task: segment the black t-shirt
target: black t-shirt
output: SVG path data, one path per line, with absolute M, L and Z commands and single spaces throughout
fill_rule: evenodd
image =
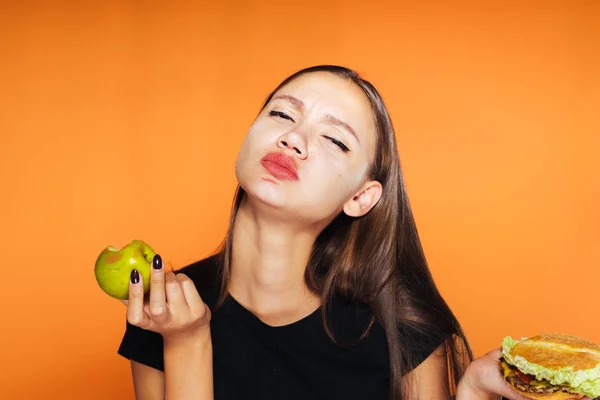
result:
M 213 360 L 214 392 L 216 400 L 228 400 L 249 398 L 272 399 L 345 399 L 375 399 L 387 400 L 389 391 L 389 364 L 387 344 L 383 328 L 377 322 L 373 325 L 368 336 L 352 347 L 339 346 L 332 342 L 322 324 L 321 309 L 294 323 L 279 327 L 272 327 L 264 323 L 229 295 L 218 309 L 213 309 L 217 299 L 217 268 L 214 257 L 209 257 L 179 270 L 189 276 L 194 282 L 202 298 L 212 310 L 211 335 L 213 346 Z M 126 330 L 117 353 L 124 357 L 160 370 L 164 369 L 162 339 L 161 334 L 141 329 L 126 322 Z M 357 305 L 335 297 L 327 312 L 329 319 L 328 324 L 336 339 L 345 342 L 358 338 L 368 325 L 372 314 L 367 307 Z M 411 343 L 402 343 L 403 346 L 411 346 L 411 352 L 417 355 L 413 363 L 413 368 L 427 358 L 440 342 L 404 329 L 401 336 Z

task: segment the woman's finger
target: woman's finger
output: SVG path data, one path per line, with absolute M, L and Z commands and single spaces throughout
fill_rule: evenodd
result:
M 524 396 L 517 392 L 503 377 L 499 367 L 496 361 L 491 364 L 495 367 L 490 371 L 494 375 L 488 375 L 483 379 L 488 379 L 494 387 L 493 393 L 500 395 L 505 399 L 514 400 L 529 400 Z M 493 352 L 487 353 L 491 355 Z
M 167 301 L 170 314 L 174 315 L 178 315 L 182 316 L 189 312 L 187 304 L 179 281 L 173 272 L 168 272 L 164 274 L 165 283 L 166 301 Z
M 143 276 L 135 269 L 131 271 L 129 286 L 129 292 L 127 314 L 127 321 L 133 325 L 143 328 L 145 328 L 147 324 L 146 316 L 143 311 L 144 301 L 144 297 Z
M 168 262 L 164 265 L 165 272 L 174 272 L 174 268 L 171 262 L 170 261 L 166 261 Z
M 149 312 L 153 319 L 160 323 L 166 320 L 168 313 L 166 302 L 165 285 L 163 262 L 160 255 L 156 254 L 153 259 L 151 271 L 150 293 L 149 298 Z
M 507 385 L 502 388 L 498 393 L 499 394 L 505 399 L 514 400 L 529 400 L 528 398 L 522 395 L 517 392 L 507 383 Z
M 485 354 L 485 357 L 496 359 L 496 360 L 500 358 L 502 354 L 501 352 L 501 348 L 496 348 L 492 350 Z
M 198 319 L 203 318 L 206 312 L 208 312 L 207 306 L 201 298 L 193 281 L 186 275 L 182 273 L 178 273 L 176 276 L 180 283 L 185 299 L 190 311 L 191 316 Z

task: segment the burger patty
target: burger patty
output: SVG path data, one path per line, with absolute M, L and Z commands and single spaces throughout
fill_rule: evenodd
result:
M 558 391 L 559 387 L 548 385 L 550 386 L 544 385 L 532 385 L 523 381 L 516 375 L 510 375 L 505 378 L 510 384 L 521 391 L 529 393 L 544 394 L 551 394 Z
M 501 358 L 501 368 L 503 373 L 504 379 L 520 391 L 539 394 L 551 394 L 559 391 L 567 393 L 577 393 L 570 388 L 567 384 L 559 385 L 553 385 L 549 382 L 544 380 L 538 380 L 533 376 L 524 374 Z

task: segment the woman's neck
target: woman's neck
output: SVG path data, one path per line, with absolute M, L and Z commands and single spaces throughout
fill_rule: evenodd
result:
M 237 213 L 233 226 L 232 259 L 228 291 L 235 299 L 269 325 L 278 326 L 292 323 L 312 313 L 320 304 L 320 298 L 309 290 L 305 283 L 305 269 L 311 253 L 316 233 L 287 224 L 277 220 L 270 220 L 264 217 L 243 200 Z

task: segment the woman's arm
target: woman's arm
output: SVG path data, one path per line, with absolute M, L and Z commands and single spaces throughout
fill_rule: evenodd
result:
M 194 399 L 213 400 L 212 351 L 212 343 L 209 335 L 204 335 L 191 343 L 165 342 L 164 347 L 164 358 L 165 372 L 134 361 L 131 362 L 131 367 L 136 400 Z
M 210 330 L 206 329 L 198 336 L 178 341 L 165 340 L 164 349 L 165 376 L 164 383 L 165 400 L 213 400 L 213 378 L 212 345 Z
M 412 371 L 404 377 L 404 382 L 407 399 L 432 400 L 449 400 L 454 398 L 458 400 L 500 400 L 503 395 L 506 399 L 515 400 L 527 400 L 523 396 L 514 391 L 501 375 L 498 363 L 499 349 L 495 350 L 476 360 L 468 366 L 466 371 L 458 384 L 455 397 L 447 390 L 450 389 L 445 345 L 442 344 L 424 361 Z
M 136 400 L 164 400 L 165 396 L 164 391 L 165 386 L 164 373 L 161 371 L 135 361 L 131 361 L 131 369 Z
M 448 373 L 445 344 L 442 344 L 420 364 L 409 373 L 404 376 L 403 381 L 403 391 L 407 393 L 403 397 L 407 399 L 432 400 L 449 400 L 453 397 L 448 392 Z

